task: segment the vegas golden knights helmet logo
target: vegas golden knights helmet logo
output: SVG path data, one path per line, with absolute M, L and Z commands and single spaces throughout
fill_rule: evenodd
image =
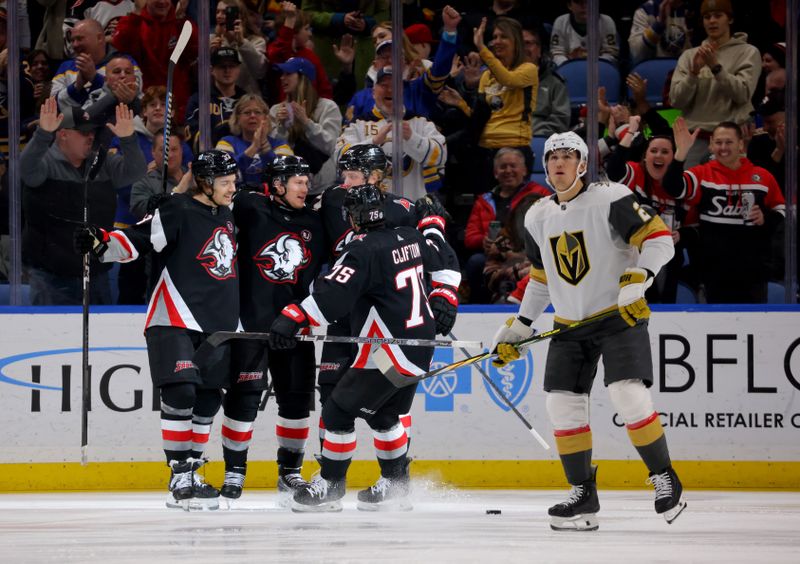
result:
M 585 276 L 589 272 L 590 266 L 584 236 L 582 231 L 578 231 L 570 233 L 564 232 L 559 237 L 550 237 L 550 241 L 553 257 L 555 258 L 556 268 L 559 276 L 567 282 L 573 285 L 577 285 Z

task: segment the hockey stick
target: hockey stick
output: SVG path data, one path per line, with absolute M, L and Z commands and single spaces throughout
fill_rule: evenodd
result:
M 296 340 L 308 342 L 323 342 L 352 344 L 391 345 L 433 347 L 447 347 L 482 348 L 484 343 L 477 341 L 460 341 L 438 340 L 345 336 L 309 334 L 311 335 L 296 335 Z M 212 334 L 199 346 L 194 355 L 193 361 L 195 365 L 203 365 L 214 349 L 228 341 L 234 339 L 267 341 L 270 333 L 260 332 L 243 332 L 219 331 Z
M 82 296 L 82 394 L 81 417 L 81 465 L 86 465 L 88 461 L 88 415 L 90 400 L 89 333 L 90 278 L 90 255 L 88 251 L 83 257 Z M 88 229 L 89 221 L 89 183 L 95 178 L 105 159 L 105 152 L 102 146 L 98 145 L 89 159 L 85 162 L 84 187 L 83 227 Z
M 165 194 L 167 190 L 168 166 L 171 125 L 171 118 L 173 91 L 173 80 L 174 70 L 177 63 L 188 43 L 191 37 L 192 31 L 192 26 L 190 21 L 186 20 L 183 25 L 181 32 L 169 60 L 167 79 L 167 90 L 165 104 L 165 118 L 163 138 L 163 149 L 162 153 L 163 157 L 162 174 L 162 194 Z
M 435 376 L 496 356 L 495 352 L 489 351 L 455 362 L 441 368 L 416 376 L 407 376 L 399 373 L 387 355 L 381 349 L 372 355 L 373 360 L 384 375 L 397 387 L 404 387 Z M 538 334 L 513 344 L 518 349 L 586 326 L 617 315 L 619 310 L 615 309 L 568 325 Z
M 476 364 L 475 367 L 484 379 L 501 399 L 527 428 L 532 435 L 545 450 L 549 450 L 550 446 L 534 428 L 530 422 L 521 414 L 513 404 L 479 364 Z M 465 348 L 460 348 L 463 355 L 468 356 Z M 455 337 L 451 331 L 448 335 L 455 341 Z

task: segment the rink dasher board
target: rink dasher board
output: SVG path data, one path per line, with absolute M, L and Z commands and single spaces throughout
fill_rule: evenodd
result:
M 0 311 L 0 418 L 4 447 L 0 453 L 0 490 L 91 488 L 162 487 L 164 471 L 157 400 L 153 394 L 142 330 L 145 314 L 114 311 L 91 315 L 92 410 L 89 417 L 89 467 L 72 464 L 80 459 L 80 313 L 54 308 L 32 316 L 33 308 Z M 800 309 L 787 307 L 785 311 L 655 311 L 650 326 L 654 373 L 653 397 L 667 434 L 671 455 L 685 475 L 684 481 L 710 487 L 800 488 Z M 415 468 L 456 485 L 502 487 L 560 487 L 563 483 L 555 450 L 544 451 L 485 382 L 474 366 L 420 384 L 414 406 L 412 431 Z M 604 375 L 601 362 L 591 402 L 594 458 L 605 462 L 607 484 L 623 487 L 642 484 L 642 467 L 600 381 Z M 522 360 L 499 372 L 488 363 L 481 365 L 525 417 L 554 446 L 541 389 L 548 344 L 536 344 Z M 273 487 L 275 406 L 273 397 L 257 420 L 249 459 L 265 473 L 247 482 L 254 487 Z M 496 328 L 509 316 L 508 308 L 477 310 L 461 312 L 453 332 L 459 339 L 489 341 Z M 355 481 L 375 479 L 373 442 L 365 424 L 357 424 L 359 445 L 351 474 Z M 206 453 L 213 460 L 221 460 L 218 415 Z M 459 350 L 437 349 L 433 367 L 463 358 Z M 309 451 L 317 453 L 316 428 L 317 412 L 313 412 Z M 546 314 L 535 324 L 539 330 L 550 329 L 553 315 Z M 13 476 L 19 465 L 27 470 L 23 484 Z M 51 485 L 55 468 L 61 474 L 58 485 Z

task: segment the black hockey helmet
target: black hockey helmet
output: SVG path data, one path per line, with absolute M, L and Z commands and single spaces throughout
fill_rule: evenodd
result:
M 229 152 L 214 149 L 201 152 L 196 155 L 192 162 L 192 173 L 196 181 L 201 181 L 209 185 L 213 185 L 213 180 L 218 177 L 234 174 L 238 173 L 238 166 L 233 156 Z
M 384 201 L 385 197 L 379 188 L 373 184 L 365 184 L 350 188 L 345 196 L 343 206 L 351 218 L 354 224 L 362 228 L 376 227 L 383 224 L 385 219 Z
M 341 156 L 338 164 L 340 172 L 348 170 L 356 170 L 362 172 L 366 180 L 374 170 L 378 170 L 384 174 L 389 166 L 389 160 L 383 150 L 379 146 L 372 144 L 362 144 L 353 146 L 344 152 Z
M 309 176 L 311 173 L 310 166 L 302 157 L 293 155 L 280 155 L 273 160 L 262 174 L 262 180 L 268 187 L 269 192 L 275 194 L 275 188 L 273 184 L 275 179 L 279 179 L 285 183 L 290 176 Z

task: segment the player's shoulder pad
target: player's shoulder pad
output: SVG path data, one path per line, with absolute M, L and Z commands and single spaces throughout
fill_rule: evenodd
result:
M 407 199 L 403 197 L 387 192 L 386 197 L 387 203 L 400 206 L 408 212 L 413 211 L 414 207 L 414 203 Z

